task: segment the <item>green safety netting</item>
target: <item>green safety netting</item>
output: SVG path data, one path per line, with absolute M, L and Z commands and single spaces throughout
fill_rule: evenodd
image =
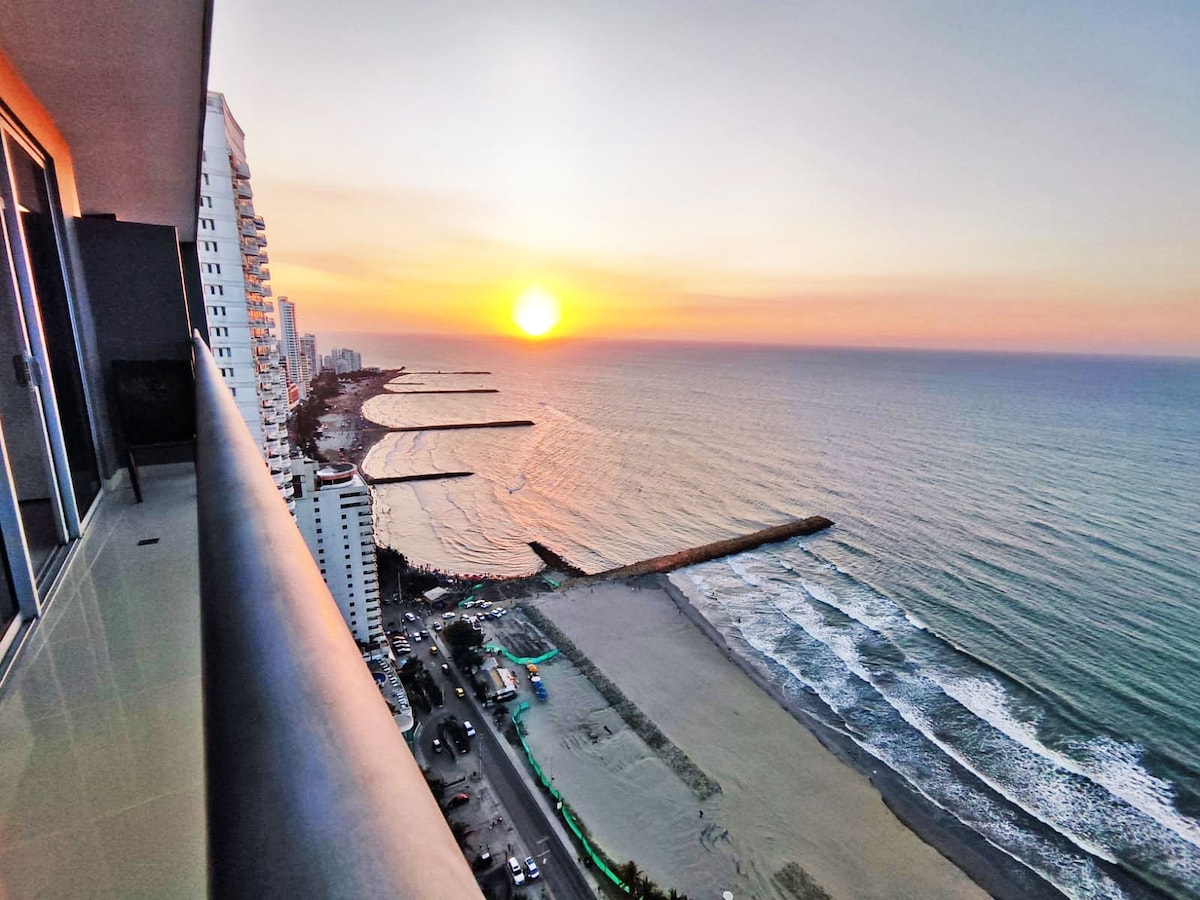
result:
M 522 702 L 512 714 L 512 720 L 517 726 L 517 734 L 531 768 L 539 781 L 556 802 L 557 809 L 568 827 L 578 840 L 583 850 L 595 866 L 619 888 L 627 893 L 631 892 L 629 887 L 613 872 L 593 849 L 569 811 L 561 794 L 543 772 L 536 760 L 527 742 L 520 726 L 522 716 L 530 707 L 529 702 Z
M 523 657 L 517 657 L 510 653 L 507 649 L 500 645 L 489 644 L 485 646 L 485 650 L 492 653 L 499 653 L 515 664 L 524 666 L 530 664 L 540 664 L 557 656 L 559 652 L 557 648 L 551 650 L 547 653 L 535 658 Z

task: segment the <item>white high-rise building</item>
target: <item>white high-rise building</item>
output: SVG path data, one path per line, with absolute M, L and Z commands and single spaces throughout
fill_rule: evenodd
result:
M 291 504 L 292 484 L 287 431 L 288 398 L 286 380 L 273 327 L 264 221 L 254 210 L 243 132 L 233 117 L 222 93 L 208 92 L 206 109 L 197 244 L 212 351 L 223 375 L 283 497 Z
M 370 490 L 355 466 L 348 463 L 319 463 L 308 459 L 296 458 L 293 463 L 298 476 L 295 498 L 295 520 L 352 634 L 360 644 L 367 645 L 383 633 Z
M 285 297 L 280 296 L 279 301 L 279 322 L 281 338 L 281 352 L 285 359 L 287 367 L 286 372 L 289 384 L 296 387 L 297 403 L 307 398 L 309 389 L 310 374 L 307 360 L 301 350 L 300 341 L 296 324 L 296 305 Z M 296 405 L 289 402 L 289 406 Z
M 311 387 L 311 380 L 320 373 L 321 369 L 320 357 L 317 350 L 315 334 L 307 333 L 300 337 L 300 345 L 301 355 L 304 357 L 308 370 Z

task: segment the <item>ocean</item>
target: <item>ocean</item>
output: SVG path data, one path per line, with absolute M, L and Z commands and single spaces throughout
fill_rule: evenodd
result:
M 1200 897 L 1200 361 L 669 344 L 519 343 L 355 336 L 368 364 L 408 367 L 398 391 L 493 389 L 493 393 L 389 395 L 367 403 L 367 416 L 392 425 L 530 419 L 534 427 L 397 433 L 380 440 L 364 464 L 375 475 L 461 470 L 473 477 L 381 486 L 376 497 L 378 537 L 418 563 L 460 574 L 522 575 L 539 567 L 527 543 L 535 539 L 591 572 L 813 514 L 837 523 L 830 531 L 682 570 L 702 612 L 775 683 L 938 805 L 1071 897 Z

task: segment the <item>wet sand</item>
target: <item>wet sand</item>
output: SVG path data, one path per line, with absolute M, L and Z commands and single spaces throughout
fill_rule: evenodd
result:
M 839 759 L 745 673 L 686 616 L 657 581 L 645 588 L 614 582 L 579 586 L 534 601 L 610 679 L 724 790 L 702 805 L 664 777 L 661 790 L 642 783 L 628 802 L 661 810 L 660 827 L 670 829 L 682 817 L 699 819 L 700 806 L 729 833 L 717 847 L 700 849 L 732 860 L 733 896 L 793 900 L 774 882 L 774 875 L 788 863 L 798 863 L 835 898 L 982 898 L 988 896 L 965 873 L 897 819 L 865 776 Z M 589 783 L 581 774 L 587 766 L 574 766 L 572 802 L 586 819 L 589 806 L 598 809 L 611 802 L 612 784 L 599 769 Z M 657 872 L 663 884 L 691 881 L 688 859 L 680 857 L 681 873 Z M 648 826 L 631 816 L 629 839 L 621 845 L 636 846 L 637 832 Z M 557 746 L 569 750 L 569 735 L 563 735 Z

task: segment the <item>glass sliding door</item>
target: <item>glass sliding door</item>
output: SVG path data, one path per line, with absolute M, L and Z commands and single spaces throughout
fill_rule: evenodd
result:
M 6 466 L 0 465 L 0 491 L 13 494 L 8 504 L 0 503 L 0 514 L 7 507 L 16 511 L 27 554 L 36 576 L 40 576 L 48 567 L 55 550 L 67 541 L 65 520 L 53 464 L 47 424 L 43 412 L 38 362 L 33 353 L 16 291 L 11 246 L 4 231 L 0 228 L 0 417 Z M 15 540 L 12 531 L 18 522 L 3 521 L 5 543 Z
M 18 214 L 20 235 L 23 241 L 32 297 L 28 298 L 39 313 L 53 389 L 53 400 L 58 413 L 75 506 L 81 518 L 100 491 L 100 476 L 86 392 L 80 369 L 80 356 L 59 241 L 58 227 L 60 223 L 45 165 L 10 132 L 4 140 L 12 182 L 12 192 Z

